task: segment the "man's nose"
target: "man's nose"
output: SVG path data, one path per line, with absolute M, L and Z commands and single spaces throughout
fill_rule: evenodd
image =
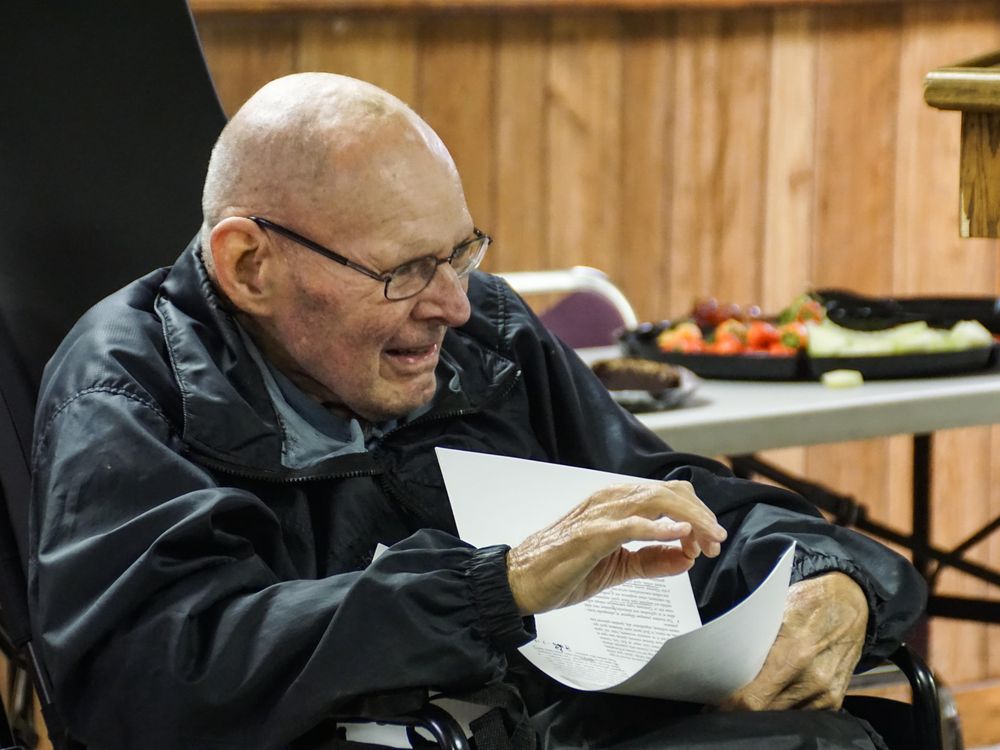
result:
M 470 318 L 471 310 L 467 294 L 468 279 L 460 279 L 450 263 L 443 263 L 438 269 L 428 287 L 418 296 L 418 300 L 413 310 L 413 316 L 419 319 L 436 319 L 450 327 L 457 327 L 462 325 Z

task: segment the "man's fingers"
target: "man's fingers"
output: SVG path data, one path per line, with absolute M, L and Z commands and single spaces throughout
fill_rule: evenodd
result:
M 665 516 L 677 521 L 688 521 L 704 547 L 711 542 L 723 542 L 728 534 L 717 521 L 713 512 L 697 497 L 691 484 L 685 481 L 668 481 L 656 483 L 645 483 L 633 485 L 619 485 L 607 488 L 591 497 L 591 509 L 599 514 L 613 513 L 621 517 L 638 515 L 653 519 Z
M 613 486 L 594 493 L 558 520 L 537 532 L 509 551 L 507 557 L 508 579 L 518 610 L 525 614 L 534 614 L 580 601 L 610 586 L 633 578 L 669 575 L 687 571 L 700 554 L 716 556 L 727 534 L 710 509 L 697 497 L 691 484 L 685 481 L 643 482 Z M 633 542 L 654 542 L 653 551 L 643 552 L 637 557 L 628 545 Z M 680 542 L 667 547 L 668 542 Z
M 687 571 L 692 567 L 694 560 L 686 554 L 682 549 L 675 546 L 664 546 L 656 545 L 642 548 L 628 554 L 630 558 L 631 578 L 646 578 L 676 575 Z
M 689 559 L 693 561 L 701 554 L 702 549 L 696 538 L 688 536 L 681 540 L 681 547 L 683 552 Z
M 720 552 L 720 544 L 712 539 L 699 535 L 690 522 L 663 517 L 653 521 L 639 517 L 624 519 L 618 526 L 608 530 L 608 537 L 604 540 L 609 552 L 615 547 L 634 541 L 658 541 L 663 542 L 680 541 L 682 551 L 689 559 L 694 560 L 703 552 L 710 557 L 716 557 Z

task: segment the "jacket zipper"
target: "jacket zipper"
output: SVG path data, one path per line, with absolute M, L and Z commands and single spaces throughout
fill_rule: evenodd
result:
M 341 472 L 333 472 L 309 474 L 293 474 L 279 475 L 272 472 L 256 471 L 240 468 L 186 448 L 185 453 L 194 457 L 202 464 L 208 467 L 231 476 L 283 484 L 299 483 L 314 480 L 345 479 L 376 475 L 380 473 L 373 469 L 364 470 L 358 469 Z
M 346 479 L 367 476 L 375 476 L 382 473 L 374 469 L 357 469 L 348 471 L 307 474 L 299 474 L 291 473 L 284 475 L 238 467 L 211 457 L 185 446 L 185 453 L 196 457 L 199 462 L 210 468 L 232 476 L 281 484 L 292 484 L 315 480 Z M 459 417 L 478 412 L 487 404 L 506 398 L 520 379 L 522 371 L 517 369 L 503 389 L 481 406 L 425 415 L 413 421 L 397 427 L 382 435 L 376 444 L 381 444 L 392 435 L 412 427 L 434 421 Z M 387 493 L 392 494 L 384 482 L 378 481 Z M 402 503 L 406 507 L 419 514 L 419 510 Z
M 521 370 L 517 369 L 503 389 L 482 405 L 478 407 L 454 410 L 443 413 L 426 415 L 406 424 L 397 427 L 384 434 L 378 442 L 383 443 L 391 436 L 410 427 L 434 421 L 453 418 L 479 412 L 486 405 L 506 398 L 520 379 Z M 419 521 L 423 521 L 425 525 L 434 526 L 435 519 L 431 517 L 421 508 L 412 504 L 405 498 L 394 491 L 384 475 L 380 475 L 376 480 L 383 493 L 413 515 Z

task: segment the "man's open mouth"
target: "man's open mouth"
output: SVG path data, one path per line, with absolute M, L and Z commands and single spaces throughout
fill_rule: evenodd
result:
M 431 354 L 436 350 L 437 346 L 433 344 L 421 347 L 405 348 L 391 348 L 386 350 L 389 355 L 396 356 L 408 356 L 419 357 Z
M 427 366 L 431 362 L 436 360 L 439 348 L 438 344 L 434 343 L 429 345 L 417 347 L 398 347 L 388 348 L 384 350 L 386 355 L 399 366 L 408 367 L 418 366 L 416 367 Z

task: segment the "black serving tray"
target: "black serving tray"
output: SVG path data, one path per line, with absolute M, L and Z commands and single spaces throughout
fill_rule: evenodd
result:
M 796 356 L 777 356 L 762 354 L 723 355 L 719 354 L 667 352 L 660 351 L 655 338 L 665 325 L 661 324 L 643 324 L 636 329 L 623 332 L 620 341 L 623 349 L 628 356 L 637 356 L 685 367 L 701 377 L 711 379 L 782 381 L 819 379 L 825 372 L 837 369 L 858 370 L 865 380 L 894 379 L 947 375 L 976 371 L 990 366 L 997 359 L 997 346 L 946 352 L 885 355 L 811 358 L 802 353 Z
M 925 321 L 929 326 L 937 328 L 950 328 L 958 322 L 964 320 L 977 320 L 993 333 L 1000 333 L 1000 297 L 981 296 L 874 297 L 840 289 L 819 289 L 811 293 L 824 307 L 830 320 L 844 327 L 859 330 L 879 330 L 914 321 Z

